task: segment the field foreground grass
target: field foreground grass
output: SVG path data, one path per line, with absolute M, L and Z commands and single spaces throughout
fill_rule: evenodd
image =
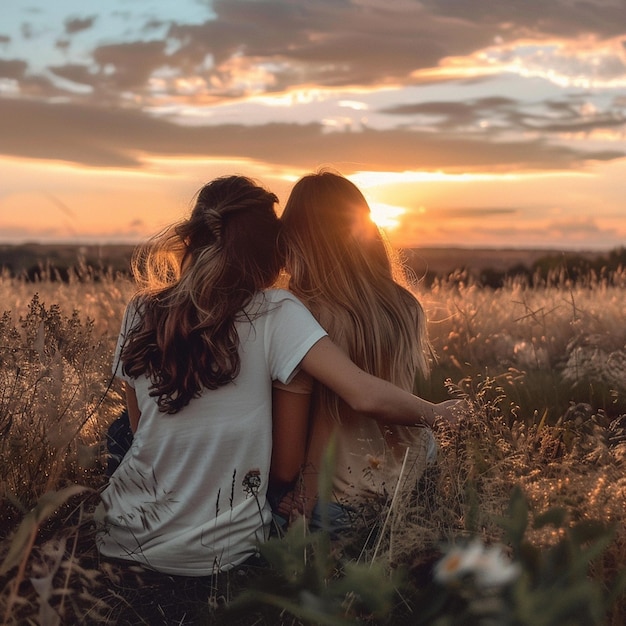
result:
M 100 562 L 96 553 L 91 516 L 104 482 L 104 433 L 122 406 L 120 390 L 109 375 L 113 346 L 132 285 L 123 280 L 24 283 L 7 277 L 0 279 L 0 296 L 9 306 L 0 319 L 0 520 L 0 614 L 5 624 L 143 623 L 340 624 L 625 624 L 626 604 L 622 591 L 626 551 L 626 344 L 626 272 L 572 282 L 560 274 L 536 283 L 514 278 L 498 290 L 483 288 L 461 273 L 416 289 L 426 309 L 433 346 L 438 357 L 429 380 L 416 382 L 419 393 L 436 401 L 454 395 L 466 399 L 467 407 L 458 430 L 438 426 L 439 459 L 415 489 L 394 488 L 388 501 L 373 503 L 366 517 L 377 523 L 359 529 L 347 544 L 337 545 L 324 535 L 307 535 L 301 525 L 266 545 L 262 554 L 272 567 L 262 572 L 243 570 L 212 581 L 174 581 Z

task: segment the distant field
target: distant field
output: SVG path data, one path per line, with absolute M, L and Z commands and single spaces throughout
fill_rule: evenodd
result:
M 436 274 L 446 274 L 458 269 L 479 270 L 491 269 L 504 272 L 518 266 L 531 267 L 538 259 L 546 257 L 572 256 L 574 255 L 592 259 L 599 255 L 595 253 L 587 252 L 576 253 L 559 250 L 503 249 L 436 248 L 419 248 L 405 251 L 406 260 L 419 277 L 427 272 L 432 272 Z
M 459 269 L 466 269 L 472 271 L 481 271 L 487 269 L 503 272 L 519 266 L 531 267 L 534 262 L 543 257 L 575 256 L 593 259 L 599 254 L 589 252 L 575 253 L 556 250 L 437 248 L 436 248 L 405 249 L 404 256 L 406 261 L 419 278 L 428 274 L 444 275 Z M 58 245 L 34 244 L 12 245 L 0 244 L 0 268 L 7 268 L 15 275 L 41 265 L 49 265 L 59 268 L 70 268 L 81 262 L 97 268 L 110 269 L 114 271 L 126 271 L 134 245 Z
M 123 272 L 128 270 L 130 257 L 134 246 L 130 245 L 97 245 L 43 244 L 30 243 L 21 245 L 0 244 L 0 268 L 8 270 L 16 276 L 39 266 L 52 266 L 56 268 L 69 268 L 86 264 L 92 267 L 111 270 L 115 272 Z

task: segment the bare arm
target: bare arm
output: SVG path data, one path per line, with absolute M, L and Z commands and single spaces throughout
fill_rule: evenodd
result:
M 124 383 L 126 401 L 129 417 L 130 427 L 134 435 L 135 431 L 136 432 L 141 414 L 139 408 L 135 389 L 127 383 Z
M 273 484 L 279 488 L 291 485 L 295 480 L 304 463 L 309 423 L 309 406 L 311 397 L 309 393 L 294 393 L 284 389 L 274 388 L 272 403 L 273 440 L 271 470 L 270 476 Z
M 338 394 L 353 410 L 370 416 L 380 422 L 410 426 L 423 425 L 433 426 L 437 415 L 455 423 L 452 406 L 458 402 L 453 400 L 438 404 L 432 403 L 399 388 L 389 382 L 368 374 L 352 362 L 347 355 L 328 338 L 324 337 L 317 342 L 304 357 L 301 363 L 302 369 Z

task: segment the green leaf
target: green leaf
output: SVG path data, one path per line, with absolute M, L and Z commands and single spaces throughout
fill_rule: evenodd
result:
M 303 576 L 306 566 L 306 550 L 316 542 L 316 538 L 307 532 L 306 523 L 303 518 L 298 518 L 289 528 L 286 534 L 281 538 L 273 538 L 266 542 L 260 543 L 258 547 L 262 555 L 275 570 L 289 582 L 296 582 Z
M 512 544 L 516 551 L 520 550 L 528 524 L 529 512 L 529 508 L 527 500 L 523 492 L 517 484 L 513 490 L 509 501 L 508 514 L 506 517 L 497 517 L 496 520 L 506 533 L 508 541 Z
M 535 517 L 533 525 L 533 529 L 539 529 L 551 524 L 556 528 L 560 528 L 563 526 L 567 513 L 565 509 L 558 507 L 554 507 Z
M 578 545 L 589 542 L 600 540 L 608 535 L 611 536 L 613 531 L 604 523 L 598 520 L 583 520 L 570 529 L 570 534 L 574 542 Z
M 329 502 L 331 498 L 335 466 L 336 452 L 337 446 L 335 433 L 333 433 L 330 438 L 323 455 L 318 482 L 318 497 L 321 505 Z M 328 519 L 324 519 L 326 507 L 322 505 L 322 513 L 323 523 L 327 523 Z
M 349 626 L 355 623 L 351 620 L 346 620 L 336 614 L 340 607 L 330 606 L 325 600 L 305 591 L 301 593 L 298 601 L 267 593 L 252 590 L 243 593 L 229 608 L 230 612 L 241 601 L 245 602 L 242 606 L 248 606 L 255 603 L 259 603 L 277 607 L 283 611 L 287 612 L 299 619 L 311 624 L 323 626 Z
M 390 610 L 397 583 L 390 578 L 385 569 L 380 563 L 373 563 L 369 565 L 354 563 L 346 563 L 344 567 L 344 577 L 332 584 L 331 590 L 333 594 L 343 597 L 349 593 L 355 594 L 363 606 L 374 615 L 381 616 Z

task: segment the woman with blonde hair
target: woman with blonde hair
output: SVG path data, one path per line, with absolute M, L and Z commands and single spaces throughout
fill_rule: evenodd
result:
M 281 226 L 274 210 L 277 197 L 243 176 L 228 176 L 211 181 L 199 191 L 191 215 L 168 228 L 136 251 L 133 271 L 141 289 L 127 308 L 117 346 L 113 372 L 124 381 L 133 441 L 102 494 L 102 503 L 94 516 L 99 525 L 98 547 L 102 556 L 142 565 L 168 575 L 194 577 L 212 576 L 242 564 L 256 554 L 258 542 L 265 540 L 272 515 L 266 497 L 272 447 L 272 380 L 287 385 L 300 369 L 335 391 L 353 410 L 392 422 L 418 424 L 442 409 L 359 369 L 327 337 L 325 331 L 296 297 L 284 290 L 272 289 L 283 263 L 277 244 Z M 278 447 L 290 447 L 288 428 L 275 435 Z
M 371 218 L 369 205 L 360 190 L 346 178 L 332 171 L 323 170 L 303 177 L 293 187 L 282 215 L 282 237 L 289 290 L 303 302 L 337 345 L 363 370 L 391 382 L 408 391 L 413 391 L 416 376 L 428 376 L 431 350 L 427 339 L 425 314 L 415 295 L 408 289 L 401 270 L 380 231 Z M 365 501 L 386 501 L 399 479 L 414 486 L 429 461 L 436 457 L 436 447 L 431 430 L 382 423 L 353 410 L 333 390 L 302 373 L 289 385 L 275 385 L 274 430 L 279 434 L 287 421 L 294 430 L 293 441 L 306 440 L 306 459 L 302 476 L 300 509 L 309 515 L 314 527 L 320 512 L 314 508 L 317 498 L 317 481 L 323 454 L 333 432 L 336 438 L 336 454 L 331 511 L 335 516 L 335 531 L 347 514 Z M 292 483 L 299 469 L 305 443 L 286 450 L 279 445 L 274 448 L 273 481 L 278 490 Z M 441 413 L 456 401 L 441 403 Z M 284 515 L 289 505 L 284 502 L 279 508 Z M 299 422 L 293 419 L 299 405 Z

